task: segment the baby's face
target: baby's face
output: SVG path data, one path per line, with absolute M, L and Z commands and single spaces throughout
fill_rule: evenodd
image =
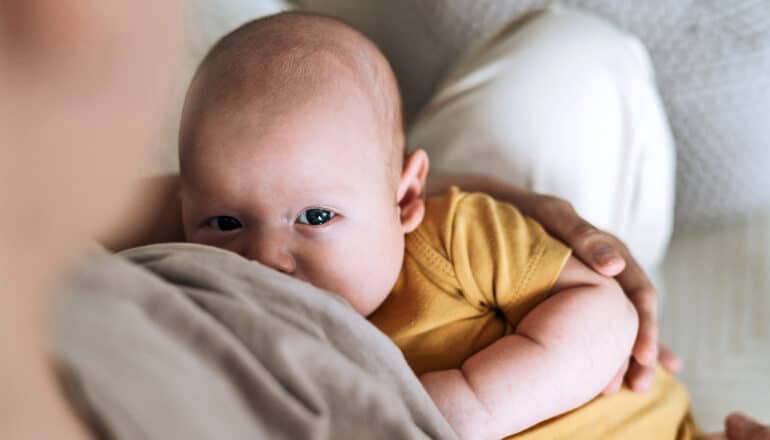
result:
M 182 169 L 182 199 L 184 227 L 188 241 L 222 247 L 342 296 L 364 317 L 374 311 L 390 292 L 401 268 L 404 245 L 404 237 L 393 174 L 387 165 L 381 133 L 368 107 L 362 107 L 355 96 L 332 104 L 320 99 L 295 105 L 276 106 L 273 111 L 252 104 L 230 114 L 217 113 L 202 118 L 197 125 L 195 138 L 184 159 Z

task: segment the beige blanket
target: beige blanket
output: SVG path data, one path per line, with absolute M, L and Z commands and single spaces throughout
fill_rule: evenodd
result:
M 191 244 L 165 244 L 134 249 L 117 256 L 102 255 L 83 264 L 65 292 L 56 319 L 56 351 L 65 389 L 80 411 L 102 437 L 132 439 L 259 439 L 364 438 L 368 439 L 431 438 L 453 438 L 453 434 L 407 366 L 397 348 L 389 340 L 338 298 L 225 251 Z

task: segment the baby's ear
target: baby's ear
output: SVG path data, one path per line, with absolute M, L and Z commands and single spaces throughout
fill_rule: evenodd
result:
M 397 199 L 400 210 L 400 218 L 403 232 L 408 233 L 414 230 L 421 222 L 424 216 L 425 210 L 425 187 L 429 166 L 429 162 L 427 154 L 424 150 L 418 149 L 407 155 L 404 160 L 403 167 L 397 190 Z

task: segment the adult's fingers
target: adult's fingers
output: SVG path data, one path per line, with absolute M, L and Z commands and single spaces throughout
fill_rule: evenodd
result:
M 614 394 L 619 391 L 623 383 L 623 381 L 629 366 L 629 360 L 625 360 L 627 361 L 623 364 L 614 377 L 610 382 L 605 388 L 602 393 L 604 395 L 610 395 Z
M 711 434 L 707 434 L 697 438 L 700 440 L 729 440 L 725 433 L 712 433 Z
M 681 358 L 674 353 L 667 347 L 659 343 L 658 359 L 658 363 L 662 365 L 664 369 L 673 374 L 679 373 L 683 367 L 683 362 Z
M 610 234 L 599 229 L 576 215 L 573 220 L 573 224 L 567 234 L 568 243 L 578 257 L 599 273 L 609 277 L 618 276 L 625 268 L 627 263 L 623 253 L 623 245 Z
M 654 378 L 655 370 L 654 364 L 649 366 L 642 365 L 633 360 L 627 371 L 625 379 L 629 387 L 633 390 L 639 392 L 643 392 L 649 389 Z M 658 359 L 658 363 L 670 373 L 675 374 L 681 371 L 683 367 L 683 362 L 678 356 L 665 346 L 659 344 Z
M 539 203 L 535 204 L 532 214 L 547 230 L 568 244 L 575 254 L 579 258 L 596 271 L 606 276 L 613 277 L 622 272 L 625 266 L 625 261 L 623 255 L 624 246 L 613 236 L 595 227 L 578 215 L 570 203 L 557 197 L 539 195 Z
M 734 440 L 770 440 L 770 427 L 766 425 L 762 425 L 756 421 L 741 413 L 732 413 L 727 418 L 725 423 L 726 427 L 726 433 L 729 439 Z
M 626 382 L 631 390 L 635 392 L 645 392 L 650 389 L 654 376 L 655 371 L 653 366 L 647 366 L 639 364 L 634 358 L 630 363 L 626 377 Z
M 626 268 L 616 279 L 639 314 L 639 330 L 633 350 L 633 357 L 639 364 L 650 367 L 654 365 L 658 357 L 658 334 L 657 311 L 657 292 L 642 269 L 634 259 L 629 257 L 626 261 Z

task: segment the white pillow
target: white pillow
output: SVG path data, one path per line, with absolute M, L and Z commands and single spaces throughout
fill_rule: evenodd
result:
M 639 37 L 649 49 L 658 75 L 658 81 L 678 146 L 677 201 L 677 226 L 728 220 L 770 207 L 770 73 L 770 9 L 767 1 L 676 0 L 564 0 L 559 3 L 603 16 Z M 413 115 L 429 98 L 435 86 L 464 50 L 526 11 L 552 4 L 553 0 L 390 0 L 386 1 L 340 0 L 297 0 L 298 6 L 343 18 L 364 32 L 380 46 L 391 61 L 400 80 L 408 115 Z

